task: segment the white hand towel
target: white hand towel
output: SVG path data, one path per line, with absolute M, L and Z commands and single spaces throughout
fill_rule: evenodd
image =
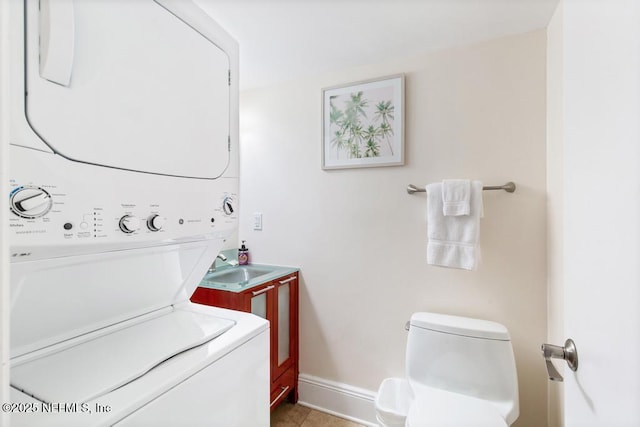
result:
M 430 184 L 426 186 L 427 194 L 427 262 L 432 265 L 470 270 L 476 270 L 480 254 L 479 251 L 480 219 L 482 212 L 482 183 L 478 181 L 472 181 L 470 195 L 470 215 L 458 216 L 443 216 L 442 183 Z
M 470 211 L 470 203 L 471 181 L 469 180 L 454 179 L 456 180 L 442 180 L 443 215 L 448 216 L 454 216 L 469 215 Z

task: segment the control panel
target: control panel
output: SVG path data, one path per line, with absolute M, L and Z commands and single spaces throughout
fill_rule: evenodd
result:
M 11 254 L 13 262 L 53 256 L 60 256 L 106 250 L 113 250 L 215 238 L 227 238 L 238 226 L 237 192 L 238 178 L 219 178 L 215 180 L 184 179 L 138 173 L 134 180 L 129 176 L 133 172 L 73 163 L 56 156 L 31 150 L 30 156 L 47 156 L 47 161 L 64 162 L 65 166 L 58 169 L 70 172 L 62 176 L 47 176 L 48 167 L 33 168 L 29 177 L 10 176 L 10 212 L 9 219 Z M 91 176 L 97 179 L 90 183 L 80 179 L 73 180 L 72 176 Z M 92 167 L 91 174 L 81 172 Z M 77 168 L 77 173 L 70 173 Z

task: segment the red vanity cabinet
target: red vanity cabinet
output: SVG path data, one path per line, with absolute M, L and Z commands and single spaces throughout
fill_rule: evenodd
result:
M 253 313 L 268 320 L 270 324 L 270 344 L 271 410 L 288 397 L 291 402 L 297 402 L 298 396 L 298 293 L 299 285 L 297 272 L 293 272 L 240 292 L 198 287 L 191 298 L 192 302 Z

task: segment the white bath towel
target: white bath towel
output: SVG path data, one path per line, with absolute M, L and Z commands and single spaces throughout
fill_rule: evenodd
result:
M 471 182 L 470 180 L 460 179 L 453 179 L 449 180 L 443 180 L 442 185 L 443 213 L 446 216 L 453 216 L 470 215 L 470 204 Z
M 480 252 L 479 246 L 480 226 L 480 218 L 482 214 L 482 183 L 478 181 L 472 181 L 470 195 L 470 215 L 458 216 L 445 216 L 443 212 L 442 183 L 427 184 L 427 192 L 427 262 L 432 265 L 470 270 L 477 269 Z

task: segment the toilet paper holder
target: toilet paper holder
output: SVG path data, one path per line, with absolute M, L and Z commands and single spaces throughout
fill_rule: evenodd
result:
M 546 343 L 541 345 L 542 354 L 545 360 L 549 379 L 553 381 L 563 382 L 563 378 L 557 370 L 551 361 L 552 358 L 562 359 L 566 361 L 569 367 L 572 371 L 576 371 L 578 367 L 578 356 L 576 346 L 572 339 L 567 339 L 563 347 Z

